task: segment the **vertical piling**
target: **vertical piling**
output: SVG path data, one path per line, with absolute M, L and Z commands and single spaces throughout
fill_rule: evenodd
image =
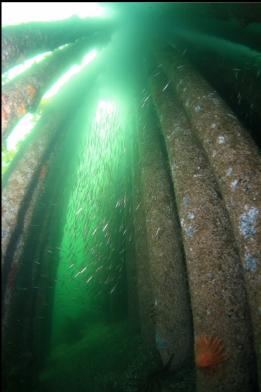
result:
M 152 347 L 155 345 L 155 329 L 152 311 L 153 311 L 153 298 L 151 276 L 149 268 L 149 255 L 147 239 L 146 227 L 144 209 L 141 191 L 141 175 L 140 158 L 138 152 L 138 142 L 137 138 L 138 133 L 134 132 L 134 136 L 133 163 L 134 161 L 132 182 L 133 184 L 132 190 L 133 204 L 133 223 L 134 233 L 135 257 L 137 278 L 137 290 L 140 324 L 141 334 L 148 345 Z
M 70 19 L 52 22 L 33 22 L 10 26 L 5 26 L 2 30 L 2 64 L 3 72 L 16 65 L 21 63 L 27 59 L 47 51 L 53 50 L 63 45 L 74 42 L 78 39 L 85 37 L 91 42 L 98 38 L 105 42 L 109 39 L 114 27 L 114 23 L 110 20 L 89 20 L 85 20 L 70 18 Z
M 261 183 L 261 163 L 260 156 L 254 143 L 233 113 L 211 87 L 184 59 L 180 57 L 171 49 L 160 54 L 158 58 L 166 72 L 186 112 L 197 135 L 205 150 L 211 166 L 217 179 L 229 216 L 240 253 L 241 262 L 243 269 L 254 334 L 259 373 L 259 381 L 261 378 L 261 292 L 260 268 L 261 256 L 260 246 L 261 240 L 261 199 L 260 195 Z
M 191 125 L 178 101 L 173 95 L 170 82 L 158 74 L 151 77 L 151 90 L 160 121 L 167 149 L 179 215 L 182 227 L 183 241 L 186 257 L 192 306 L 195 341 L 204 340 L 204 336 L 219 338 L 223 343 L 229 358 L 218 365 L 218 356 L 213 355 L 213 362 L 197 370 L 197 386 L 199 392 L 236 391 L 242 391 L 252 390 L 254 374 L 254 359 L 251 328 L 246 295 L 239 256 L 230 224 L 229 218 L 216 180 L 203 149 L 195 136 Z M 200 356 L 199 347 L 195 346 L 195 359 L 197 366 L 203 366 Z M 209 376 L 208 369 L 214 373 Z
M 155 337 L 157 348 L 165 365 L 168 361 L 173 353 L 172 368 L 177 368 L 188 363 L 192 358 L 192 323 L 185 265 L 179 226 L 174 203 L 174 196 L 172 191 L 164 154 L 162 150 L 158 130 L 151 112 L 145 106 L 141 111 L 141 116 L 139 138 L 139 147 L 141 163 L 141 179 L 142 199 L 146 222 L 146 229 L 149 257 L 149 267 L 152 285 L 155 326 Z
M 40 62 L 35 64 L 21 75 L 10 81 L 2 87 L 2 117 L 3 121 L 2 126 L 2 134 L 6 137 L 9 131 L 15 126 L 19 119 L 25 115 L 30 110 L 35 110 L 42 96 L 60 76 L 71 68 L 73 64 L 81 60 L 84 54 L 88 53 L 89 42 L 83 39 L 75 43 L 69 45 L 64 48 L 55 50 L 55 51 Z

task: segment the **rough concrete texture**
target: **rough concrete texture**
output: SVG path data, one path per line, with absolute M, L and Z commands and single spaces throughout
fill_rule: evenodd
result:
M 31 346 L 30 348 L 27 341 L 30 341 L 30 347 L 33 341 L 32 336 L 35 336 L 35 331 L 31 329 L 32 324 L 39 323 L 42 319 L 38 321 L 34 316 L 34 323 L 30 324 L 24 323 L 21 324 L 20 320 L 25 320 L 33 317 L 32 313 L 32 306 L 28 305 L 32 299 L 36 299 L 39 295 L 40 289 L 39 285 L 32 277 L 34 272 L 27 273 L 30 284 L 24 285 L 19 284 L 17 280 L 23 272 L 25 265 L 21 257 L 23 253 L 29 233 L 32 229 L 32 223 L 33 215 L 45 182 L 45 177 L 40 175 L 38 182 L 33 192 L 31 201 L 24 218 L 23 226 L 20 230 L 19 240 L 13 255 L 11 267 L 8 277 L 8 283 L 4 294 L 3 305 L 3 312 L 2 335 L 4 339 L 3 352 L 5 358 L 4 369 L 5 375 L 4 379 L 9 390 L 11 384 L 14 390 L 21 387 L 21 378 L 19 372 L 21 365 L 20 357 L 25 355 L 24 372 L 26 369 L 27 355 L 32 355 Z M 40 265 L 34 257 L 28 260 L 32 267 L 33 272 L 36 266 L 40 270 Z M 10 369 L 15 366 L 15 371 L 12 375 Z M 43 312 L 43 307 L 38 307 L 38 311 Z M 39 350 L 35 358 L 39 358 L 40 352 Z M 45 307 L 44 310 L 47 311 L 50 307 Z
M 139 159 L 136 152 L 138 147 L 136 143 L 133 161 L 136 162 L 133 168 L 133 183 L 134 185 L 132 190 L 133 200 L 133 223 L 134 233 L 135 257 L 137 278 L 137 290 L 139 313 L 141 333 L 147 343 L 151 346 L 155 346 L 155 335 L 154 312 L 154 308 L 151 278 L 149 268 L 149 256 L 147 240 L 145 216 L 143 203 L 141 195 L 141 177 Z
M 82 98 L 86 93 L 86 87 L 91 80 L 93 81 L 97 74 L 95 68 L 91 68 L 91 71 L 87 73 L 83 72 L 78 75 L 62 89 L 53 100 L 42 115 L 35 128 L 22 147 L 23 150 L 17 158 L 16 165 L 12 165 L 12 170 L 8 176 L 3 189 L 2 196 L 2 260 L 5 260 L 7 250 L 12 236 L 15 232 L 17 226 L 18 218 L 20 223 L 24 218 L 24 214 L 29 205 L 30 193 L 33 190 L 29 188 L 34 184 L 34 177 L 40 174 L 41 164 L 42 160 L 50 145 L 60 132 L 65 132 L 67 128 L 67 124 L 70 120 L 72 115 L 82 102 Z
M 31 199 L 30 204 L 26 212 L 18 241 L 12 257 L 12 263 L 8 276 L 7 286 L 4 294 L 3 303 L 3 321 L 2 325 L 3 329 L 3 333 L 5 333 L 5 328 L 7 320 L 9 316 L 9 307 L 11 299 L 13 294 L 16 281 L 16 277 L 18 272 L 19 266 L 19 262 L 22 252 L 24 248 L 26 239 L 32 223 L 32 219 L 36 204 L 39 200 L 39 197 L 43 189 L 45 181 L 46 173 L 45 167 L 48 165 L 45 163 L 40 170 L 39 175 L 38 181 L 34 190 L 33 191 Z
M 155 322 L 155 338 L 157 348 L 165 365 L 173 353 L 172 368 L 176 369 L 192 360 L 192 352 L 193 330 L 186 271 L 181 238 L 169 176 L 165 164 L 159 136 L 159 131 L 155 125 L 155 120 L 146 106 L 141 111 L 139 139 L 141 166 L 141 177 L 142 199 L 146 222 L 146 228 L 149 256 L 149 269 L 152 285 Z
M 5 85 L 2 90 L 2 134 L 6 137 L 9 131 L 15 126 L 19 119 L 25 115 L 28 111 L 36 108 L 42 96 L 63 73 L 69 69 L 72 64 L 81 60 L 84 55 L 88 52 L 87 40 L 81 40 L 75 44 L 71 44 L 64 48 L 55 50 L 54 52 L 45 59 L 34 65 L 20 76 L 12 80 Z
M 191 34 L 184 39 L 175 39 L 175 45 L 179 48 L 178 50 L 198 68 L 202 74 L 207 75 L 209 81 L 215 84 L 216 89 L 223 92 L 225 100 L 232 107 L 234 107 L 242 113 L 242 118 L 254 127 L 261 122 L 261 114 L 259 109 L 261 106 L 261 58 L 253 70 L 249 69 L 249 64 L 253 65 L 252 53 L 257 53 L 251 51 L 248 56 L 235 56 L 231 55 L 230 46 L 223 45 L 224 40 L 220 40 L 218 50 L 211 38 L 200 41 L 200 45 L 196 45 L 197 39 L 197 34 Z M 215 67 L 210 66 L 210 62 L 215 63 Z M 254 131 L 251 129 L 253 136 L 256 136 Z M 246 47 L 246 54 L 250 51 Z M 186 46 L 186 51 L 183 50 Z M 219 78 L 222 74 L 222 79 Z
M 47 148 L 54 131 L 53 127 L 47 125 L 46 127 L 41 130 L 42 132 L 37 134 L 38 137 L 33 140 L 30 146 L 21 158 L 19 162 L 19 166 L 12 172 L 2 193 L 2 256 L 4 260 L 10 239 L 17 225 L 19 212 L 23 204 L 23 202 L 35 175 L 40 175 L 41 172 L 37 173 L 40 169 L 42 159 Z
M 54 183 L 49 178 L 50 170 L 53 166 L 54 158 L 57 159 L 55 151 L 57 147 L 56 145 L 48 158 L 49 159 L 42 163 L 36 186 L 33 191 L 29 206 L 26 212 L 23 227 L 19 227 L 19 239 L 17 247 L 13 249 L 12 260 L 12 266 L 18 266 L 10 288 L 9 284 L 5 293 L 4 316 L 2 325 L 4 342 L 3 353 L 5 358 L 4 369 L 5 376 L 4 381 L 8 386 L 8 391 L 12 384 L 14 390 L 21 389 L 21 378 L 35 378 L 37 372 L 36 368 L 48 351 L 50 334 L 52 311 L 52 306 L 46 306 L 51 304 L 53 299 L 54 281 L 56 270 L 59 250 L 57 238 L 54 234 L 55 227 L 50 222 L 58 221 L 59 217 L 56 206 L 63 176 L 60 175 Z M 19 321 L 21 320 L 33 320 L 29 323 Z M 21 357 L 24 357 L 25 361 L 21 366 Z M 35 361 L 29 363 L 33 355 Z M 47 178 L 50 186 L 46 187 Z M 53 246 L 50 251 L 50 242 Z M 22 371 L 23 377 L 19 376 Z M 13 372 L 9 371 L 14 368 Z
M 136 330 L 139 328 L 139 307 L 138 298 L 137 275 L 136 256 L 135 249 L 135 245 L 133 241 L 127 241 L 126 246 L 126 274 L 127 278 L 128 296 L 128 316 L 130 323 L 131 327 Z M 128 231 L 131 232 L 133 237 L 133 229 Z
M 77 18 L 72 18 L 67 20 L 51 22 L 35 22 L 11 26 L 5 26 L 2 30 L 2 69 L 5 71 L 16 65 L 21 63 L 27 59 L 47 51 L 53 50 L 62 45 L 75 42 L 78 38 L 86 37 L 92 42 L 97 38 L 101 41 L 107 42 L 114 27 L 111 20 L 89 20 L 87 24 L 85 20 Z
M 140 326 L 139 314 L 140 310 L 139 307 L 138 290 L 137 273 L 136 254 L 134 238 L 134 212 L 135 210 L 137 220 L 139 219 L 137 213 L 138 209 L 136 209 L 137 205 L 140 201 L 139 202 L 140 195 L 137 188 L 135 188 L 135 184 L 138 179 L 137 167 L 136 166 L 137 152 L 137 148 L 134 150 L 135 139 L 133 139 L 130 149 L 129 160 L 131 171 L 131 175 L 129 179 L 126 179 L 127 185 L 127 194 L 130 195 L 129 206 L 126 212 L 126 227 L 129 234 L 128 239 L 126 242 L 126 273 L 128 296 L 128 315 L 130 326 L 134 330 L 139 330 Z M 132 128 L 133 132 L 137 131 L 135 126 L 133 123 Z M 154 333 L 151 334 L 153 342 Z
M 217 337 L 223 340 L 226 351 L 230 358 L 212 369 L 216 371 L 211 376 L 202 369 L 198 369 L 197 384 L 197 390 L 201 392 L 232 391 L 237 392 L 252 391 L 255 376 L 254 353 L 250 320 L 241 264 L 228 216 L 219 188 L 204 151 L 194 134 L 192 127 L 181 106 L 174 96 L 170 85 L 166 89 L 167 81 L 163 75 L 153 75 L 150 82 L 153 97 L 160 121 L 167 149 L 182 230 L 188 273 L 192 307 L 195 340 L 202 335 Z
M 194 129 L 206 152 L 210 163 L 216 176 L 229 216 L 240 253 L 241 263 L 243 267 L 245 284 L 248 297 L 255 340 L 255 344 L 259 373 L 259 380 L 261 380 L 261 288 L 260 270 L 261 254 L 260 248 L 261 238 L 261 199 L 260 195 L 261 183 L 261 162 L 259 153 L 254 143 L 233 113 L 205 80 L 188 64 L 172 50 L 167 50 L 158 57 L 170 79 L 172 85 L 176 90 L 178 97 L 182 103 Z

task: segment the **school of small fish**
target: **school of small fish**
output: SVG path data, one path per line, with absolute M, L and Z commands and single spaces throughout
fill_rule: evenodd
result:
M 124 271 L 126 241 L 132 238 L 126 226 L 126 214 L 129 207 L 129 200 L 126 190 L 126 179 L 130 178 L 127 153 L 126 132 L 120 124 L 118 110 L 107 110 L 98 106 L 96 115 L 86 132 L 85 139 L 81 146 L 77 172 L 75 176 L 68 207 L 61 246 L 56 291 L 55 308 L 58 309 L 64 306 L 68 306 L 69 301 L 73 307 L 73 301 L 84 303 L 82 296 L 83 291 L 94 298 L 99 294 L 112 295 L 116 293 Z

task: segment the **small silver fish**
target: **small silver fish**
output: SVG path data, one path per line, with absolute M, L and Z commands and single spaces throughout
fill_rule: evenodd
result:
M 76 215 L 80 215 L 79 214 L 83 209 L 84 208 L 80 208 L 76 213 L 75 215 L 78 216 Z
M 93 276 L 91 276 L 91 278 L 90 276 L 86 282 L 87 283 L 88 283 L 92 280 Z

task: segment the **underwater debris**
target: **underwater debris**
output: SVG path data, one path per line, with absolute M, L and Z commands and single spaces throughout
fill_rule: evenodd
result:
M 195 347 L 195 356 L 196 356 L 195 360 L 197 368 L 210 368 L 215 366 L 218 364 L 223 362 L 229 358 L 228 354 L 226 353 L 225 348 L 223 342 L 220 338 L 206 335 L 201 336 L 197 337 Z

